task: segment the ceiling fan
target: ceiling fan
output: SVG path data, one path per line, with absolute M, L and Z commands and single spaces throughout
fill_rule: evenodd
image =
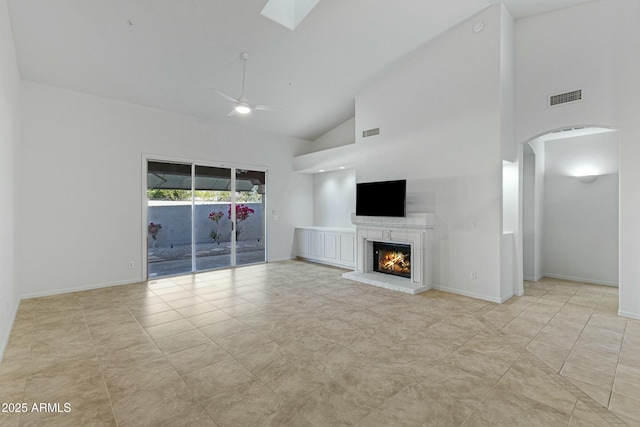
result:
M 237 114 L 247 114 L 254 110 L 269 111 L 277 111 L 281 110 L 280 108 L 266 105 L 250 104 L 245 95 L 245 87 L 246 65 L 247 61 L 249 58 L 249 53 L 243 52 L 239 55 L 243 62 L 242 91 L 240 97 L 234 98 L 220 91 L 215 90 L 216 93 L 225 98 L 232 101 L 235 105 L 234 109 L 226 116 L 233 116 Z

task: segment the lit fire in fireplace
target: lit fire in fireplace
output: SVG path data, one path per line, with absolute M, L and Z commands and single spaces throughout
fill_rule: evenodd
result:
M 411 271 L 410 264 L 410 258 L 408 253 L 400 251 L 386 251 L 380 258 L 378 266 L 381 271 L 403 275 L 410 275 Z

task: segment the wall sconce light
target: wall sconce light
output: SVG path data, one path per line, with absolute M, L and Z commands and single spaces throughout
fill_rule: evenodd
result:
M 587 184 L 589 184 L 595 182 L 599 177 L 599 175 L 586 175 L 584 176 L 580 176 L 576 178 L 582 183 Z

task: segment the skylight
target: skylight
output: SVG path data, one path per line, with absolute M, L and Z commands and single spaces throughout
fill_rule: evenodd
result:
M 317 4 L 320 0 L 269 0 L 261 12 L 262 15 L 293 31 L 305 18 Z

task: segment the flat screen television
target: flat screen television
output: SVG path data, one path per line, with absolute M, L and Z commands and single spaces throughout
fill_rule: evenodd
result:
M 361 216 L 406 217 L 405 209 L 406 201 L 406 180 L 391 181 L 360 183 L 357 184 L 356 193 L 356 215 Z

